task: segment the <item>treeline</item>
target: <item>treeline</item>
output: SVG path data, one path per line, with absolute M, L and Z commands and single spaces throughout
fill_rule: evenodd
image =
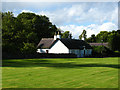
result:
M 35 53 L 36 51 L 36 47 L 39 42 L 41 39 L 42 38 L 49 38 L 53 37 L 53 36 L 55 32 L 56 30 L 57 32 L 57 27 L 50 22 L 48 17 L 40 15 L 37 15 L 33 13 L 25 13 L 23 12 L 21 13 L 16 17 L 15 18 L 12 12 L 2 12 L 0 13 L 2 16 L 2 51 L 4 55 L 4 53 L 11 54 L 22 54 Z
M 95 36 L 95 34 L 92 34 L 91 37 L 87 38 L 86 41 L 90 43 L 104 43 L 108 42 L 108 44 L 111 50 L 116 51 L 120 51 L 120 30 L 115 31 L 115 30 L 111 31 L 107 32 L 109 31 L 102 31 Z
M 21 13 L 16 17 L 15 18 L 12 12 L 0 12 L 0 13 L 2 17 L 2 27 L 1 26 L 0 28 L 2 28 L 2 50 L 3 55 L 24 55 L 36 53 L 37 45 L 41 39 L 42 38 L 53 38 L 55 32 L 59 30 L 56 26 L 57 25 L 53 25 L 52 22 L 50 22 L 48 17 L 40 15 L 36 15 L 35 13 L 25 13 L 23 12 Z M 114 31 L 116 30 L 110 31 L 112 32 L 102 31 L 95 36 L 94 34 L 90 36 L 92 37 L 86 38 L 87 35 L 85 34 L 87 33 L 84 29 L 83 32 L 79 37 L 81 39 L 82 37 L 86 39 L 83 40 L 85 40 L 89 43 L 93 43 L 94 42 L 99 43 L 104 42 L 108 42 L 111 49 L 111 50 L 116 51 L 120 51 L 120 30 Z M 71 32 L 67 31 L 63 33 L 62 34 L 62 38 L 72 38 Z

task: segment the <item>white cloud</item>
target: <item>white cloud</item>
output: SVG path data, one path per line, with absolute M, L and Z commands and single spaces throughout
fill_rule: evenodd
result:
M 106 23 L 104 23 L 100 25 L 96 24 L 92 24 L 87 26 L 82 26 L 72 25 L 60 26 L 61 29 L 65 31 L 70 31 L 72 33 L 73 37 L 73 38 L 77 38 L 78 39 L 80 34 L 81 34 L 84 29 L 87 31 L 87 37 L 89 37 L 93 34 L 97 35 L 100 31 L 108 31 L 117 30 L 118 28 L 114 23 L 110 22 Z
M 102 31 L 107 31 L 105 30 L 109 31 L 116 30 L 118 29 L 118 25 L 117 27 L 114 23 L 108 22 L 110 23 L 105 23 L 100 26 L 99 29 Z
M 51 22 L 52 22 L 58 26 L 66 24 L 70 24 L 72 23 L 82 25 L 82 24 L 86 24 L 89 25 L 86 23 L 96 23 L 101 24 L 105 22 L 105 21 L 109 22 L 112 21 L 110 22 L 115 22 L 117 25 L 118 17 L 118 10 L 117 3 L 104 3 L 106 2 L 100 3 L 87 3 L 83 2 L 85 3 L 80 2 L 76 3 L 65 3 L 67 4 L 63 3 L 34 3 L 30 2 L 32 3 L 18 3 L 20 4 L 16 3 L 10 4 L 10 7 L 9 6 L 8 8 L 9 4 L 4 4 L 7 6 L 4 6 L 8 9 L 12 7 L 14 6 L 15 7 L 11 9 L 17 8 L 18 11 L 18 6 L 24 7 L 24 9 L 22 9 L 22 13 L 23 11 L 26 12 L 33 12 L 37 14 L 40 14 L 45 15 L 49 17 Z M 32 10 L 28 9 L 25 9 L 25 7 L 33 8 L 32 9 Z M 32 11 L 35 10 L 39 9 L 38 8 L 40 9 L 37 11 Z M 57 8 L 55 9 L 53 9 L 53 8 L 54 5 L 54 8 Z
M 25 12 L 36 13 L 30 10 L 23 10 L 20 12 Z
M 61 28 L 62 30 L 67 31 L 71 31 L 73 35 L 74 38 L 78 38 L 80 34 L 81 34 L 84 29 L 87 30 L 87 36 L 90 37 L 92 33 L 93 34 L 97 34 L 101 31 L 107 31 L 116 30 L 118 29 L 117 25 L 118 17 L 118 10 L 117 3 L 75 3 L 67 6 L 67 4 L 62 7 L 57 8 L 57 5 L 56 7 L 57 9 L 52 10 L 53 8 L 50 10 L 45 9 L 44 11 L 43 9 L 41 10 L 36 12 L 36 11 L 27 10 L 25 9 L 21 11 L 24 12 L 30 12 L 35 13 L 39 15 L 45 15 L 49 18 L 51 22 Z M 53 2 L 51 6 L 55 5 L 56 3 L 54 5 Z M 58 3 L 57 3 L 58 6 L 60 4 Z
M 118 13 L 117 9 L 119 8 L 115 7 L 113 8 L 115 9 L 109 10 L 105 10 L 107 9 L 104 10 L 104 8 L 105 8 L 107 7 L 102 7 L 103 9 L 103 10 L 99 10 L 101 9 L 98 7 L 93 7 L 89 9 L 88 12 L 84 12 L 77 18 L 75 19 L 79 22 L 83 21 L 86 22 L 94 22 L 102 24 L 104 21 L 112 21 L 117 22 L 118 18 Z
M 61 1 L 55 0 L 2 0 L 2 2 L 118 2 L 120 0 L 59 0 Z
M 83 4 L 75 4 L 74 6 L 74 3 L 71 7 L 67 7 L 55 10 L 56 11 L 43 11 L 39 12 L 39 14 L 46 15 L 50 18 L 51 22 L 52 22 L 57 25 L 60 26 L 61 24 L 65 24 L 68 23 L 66 24 L 73 23 L 78 24 L 85 23 L 83 24 L 88 23 L 89 23 L 89 22 L 101 24 L 105 22 L 105 21 L 110 22 L 108 21 L 115 22 L 117 25 L 118 17 L 118 8 L 115 6 L 114 5 L 111 9 L 109 5 L 107 7 L 106 4 L 101 7 L 100 8 L 101 3 L 100 6 L 98 3 L 98 6 L 94 6 L 94 3 L 92 7 L 92 3 L 91 6 L 89 4 L 85 3 Z M 111 10 L 106 10 L 109 9 Z

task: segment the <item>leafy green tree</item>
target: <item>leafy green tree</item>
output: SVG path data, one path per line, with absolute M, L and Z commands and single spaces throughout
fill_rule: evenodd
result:
M 80 40 L 82 40 L 82 33 L 79 37 Z
M 101 57 L 112 56 L 113 55 L 113 51 L 112 51 L 108 48 L 104 46 L 92 46 L 93 50 L 92 48 L 92 52 L 93 56 L 97 57 Z
M 96 42 L 96 39 L 95 34 L 92 34 L 91 37 L 91 42 Z
M 102 41 L 100 40 L 103 40 L 103 42 L 108 42 L 109 44 L 109 48 L 110 46 L 111 50 L 116 51 L 114 50 L 120 51 L 120 42 L 119 44 L 120 40 L 120 30 L 115 31 L 115 30 L 111 31 L 107 32 L 109 31 L 102 31 L 95 36 L 96 35 L 91 35 L 91 37 L 87 38 L 87 40 L 85 41 L 90 42 L 94 42 L 101 43 Z
M 110 38 L 109 39 L 109 45 L 112 50 L 115 51 L 115 50 L 120 51 L 120 42 L 119 44 L 120 40 L 120 34 L 118 33 L 112 33 Z
M 38 41 L 37 34 L 38 33 L 32 32 L 31 32 L 27 34 L 26 37 L 28 43 L 34 43 Z
M 90 37 L 85 40 L 89 43 L 92 43 L 91 37 Z
M 95 42 L 96 42 L 96 38 L 95 34 L 92 34 L 91 37 L 87 38 L 86 41 L 90 43 Z
M 2 13 L 2 40 L 3 52 L 15 53 L 15 54 L 19 52 L 20 53 L 25 53 L 23 54 L 27 53 L 25 54 L 31 53 L 32 49 L 30 49 L 30 48 L 34 48 L 39 42 L 41 38 L 53 37 L 55 31 L 57 31 L 57 29 L 55 25 L 51 25 L 53 24 L 50 22 L 48 17 L 40 15 L 37 15 L 33 13 L 24 13 L 24 12 L 19 14 L 17 17 L 14 17 L 13 13 L 11 12 L 4 12 L 6 13 Z M 30 50 L 29 52 L 28 47 Z M 28 50 L 28 53 L 27 51 Z
M 83 30 L 82 34 L 79 36 L 79 39 L 82 40 L 82 38 L 86 41 L 87 36 L 86 33 L 87 33 L 86 30 Z
M 11 13 L 13 12 L 4 12 L 6 13 L 2 13 L 2 43 L 3 51 L 9 52 L 9 53 L 17 51 L 15 52 L 19 52 L 18 49 L 19 48 L 21 47 L 21 44 L 19 44 L 20 39 L 19 41 L 20 36 L 19 38 L 18 34 L 18 32 L 19 34 L 22 29 L 22 25 L 21 22 L 19 22 L 17 18 L 15 18 L 13 14 Z
M 72 36 L 69 31 L 65 31 L 62 35 L 62 38 L 72 38 Z
M 108 42 L 108 38 L 109 32 L 105 31 L 99 31 L 101 32 L 97 34 L 96 37 L 96 42 L 99 42 L 100 43 L 102 39 L 104 43 L 105 42 Z
M 20 14 L 17 16 L 18 19 L 22 21 L 24 26 L 25 30 L 27 30 L 27 32 L 31 31 L 30 32 L 32 31 L 36 33 L 38 38 L 38 41 L 37 44 L 41 38 L 44 38 L 53 37 L 54 34 L 53 34 L 57 29 L 55 25 L 51 25 L 53 24 L 50 22 L 48 17 L 40 15 L 36 15 L 33 13 L 24 13 L 24 12 Z
M 23 43 L 24 45 L 21 49 L 22 54 L 34 54 L 36 52 L 36 48 L 34 44 L 32 43 Z

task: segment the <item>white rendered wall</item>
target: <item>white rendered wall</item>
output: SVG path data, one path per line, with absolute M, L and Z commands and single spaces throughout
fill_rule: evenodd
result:
M 49 53 L 49 49 L 41 49 L 37 49 L 37 52 L 40 53 L 46 53 L 46 50 L 48 50 L 48 54 Z
M 59 39 L 51 48 L 49 51 L 49 53 L 69 53 L 69 50 Z

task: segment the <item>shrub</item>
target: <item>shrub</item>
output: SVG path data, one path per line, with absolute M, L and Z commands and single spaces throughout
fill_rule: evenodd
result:
M 113 53 L 110 49 L 104 46 L 92 46 L 93 50 L 92 55 L 96 57 L 104 57 L 111 56 Z
M 24 45 L 22 49 L 21 47 L 21 52 L 24 54 L 31 54 L 35 53 L 36 49 L 36 48 L 33 43 L 24 43 Z

